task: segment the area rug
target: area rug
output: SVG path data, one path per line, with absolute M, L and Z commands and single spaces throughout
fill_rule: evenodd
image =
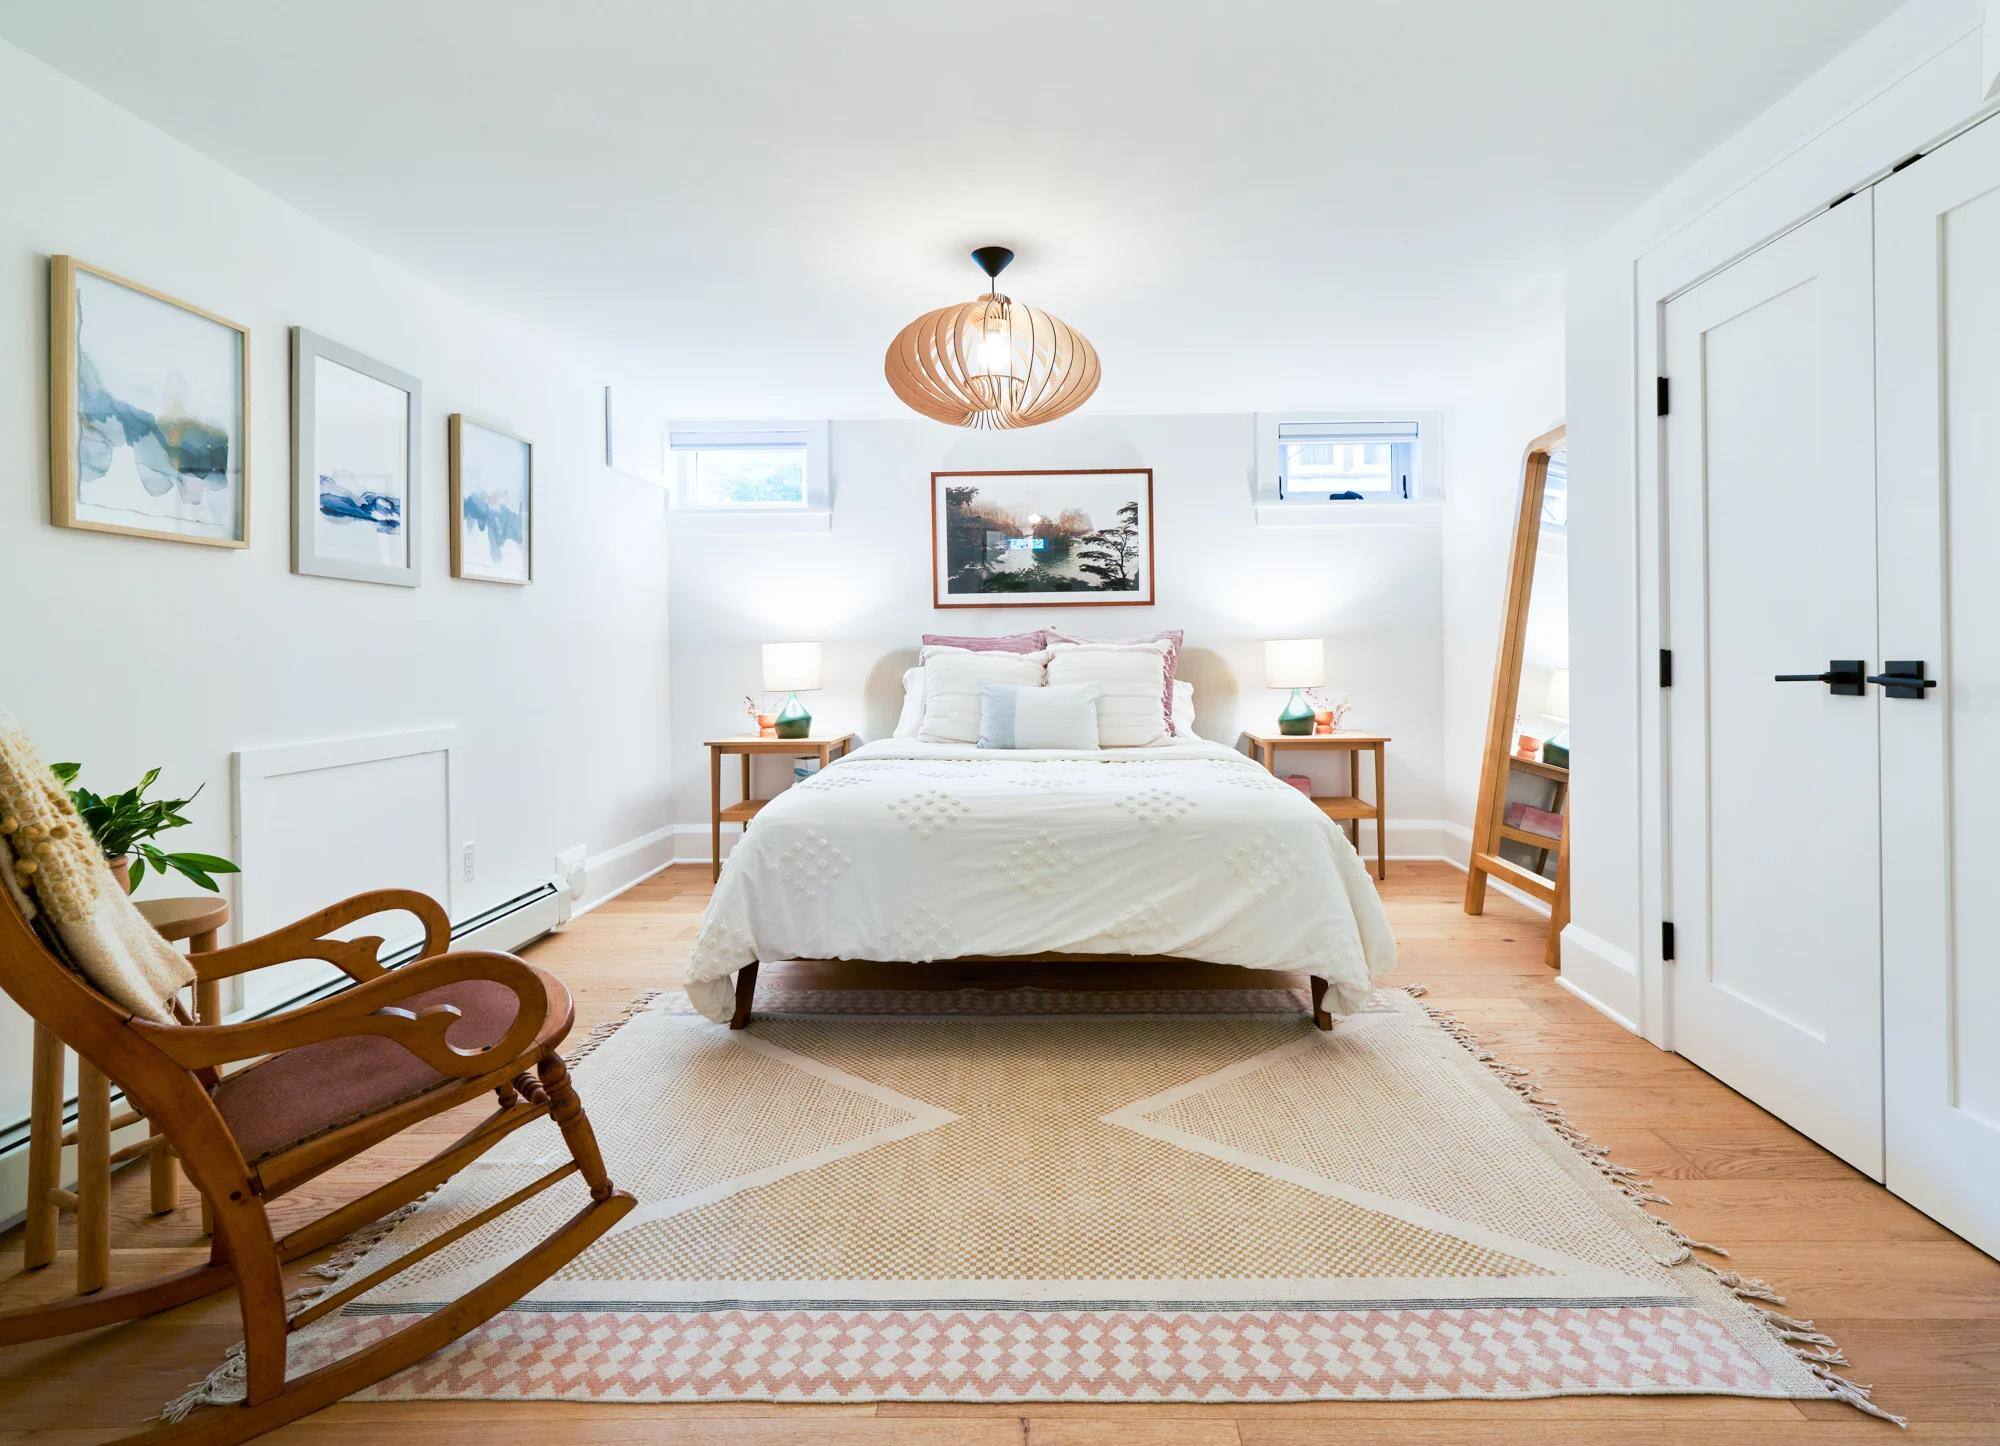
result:
M 1025 990 L 948 992 L 767 991 L 748 1032 L 708 1023 L 674 993 L 646 1000 L 582 1051 L 575 1075 L 616 1181 L 641 1204 L 571 1266 L 481 1329 L 365 1394 L 363 1400 L 1246 1402 L 1687 1394 L 1842 1400 L 1878 1415 L 1865 1388 L 1834 1373 L 1845 1360 L 1809 1322 L 1761 1310 L 1770 1289 L 1703 1263 L 1694 1243 L 1643 1208 L 1659 1198 L 1592 1147 L 1516 1074 L 1492 1064 L 1462 1032 L 1404 992 L 1383 992 L 1328 1034 L 1312 1029 L 1299 995 L 1279 990 L 1095 993 Z M 583 1187 L 572 1179 L 392 1279 L 294 1338 L 293 1375 L 359 1347 L 458 1296 L 579 1206 Z M 370 1270 L 541 1175 L 563 1154 L 545 1121 L 521 1131 L 429 1199 L 348 1250 L 328 1273 Z M 176 1413 L 241 1395 L 232 1362 L 177 1404 Z

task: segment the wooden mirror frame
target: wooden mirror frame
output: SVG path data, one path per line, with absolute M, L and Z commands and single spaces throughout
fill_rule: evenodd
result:
M 1525 452 L 1517 518 L 1490 703 L 1464 903 L 1465 913 L 1482 914 L 1488 880 L 1493 877 L 1549 904 L 1552 911 L 1545 961 L 1552 967 L 1560 966 L 1559 937 L 1569 915 L 1569 828 L 1566 816 L 1558 851 L 1557 878 L 1553 883 L 1500 857 L 1499 849 L 1506 809 L 1515 718 L 1517 714 L 1528 617 L 1533 587 L 1545 485 L 1550 460 L 1566 443 L 1566 426 L 1559 426 L 1530 441 Z

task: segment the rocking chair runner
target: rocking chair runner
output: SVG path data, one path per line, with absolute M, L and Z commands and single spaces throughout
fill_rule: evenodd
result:
M 324 959 L 352 976 L 355 986 L 324 1000 L 265 1019 L 229 1025 L 150 1022 L 112 1001 L 69 968 L 9 895 L 0 912 L 0 985 L 24 1010 L 110 1077 L 168 1141 L 215 1210 L 210 1263 L 146 1283 L 0 1315 L 0 1346 L 131 1320 L 236 1285 L 245 1333 L 246 1398 L 240 1406 L 205 1411 L 130 1439 L 217 1442 L 242 1441 L 325 1406 L 414 1362 L 483 1323 L 580 1253 L 634 1207 L 632 1196 L 615 1190 L 557 1047 L 574 1019 L 569 993 L 556 978 L 507 954 L 480 951 L 447 952 L 449 923 L 438 903 L 414 891 L 384 890 L 356 896 L 289 927 L 194 959 L 199 983 L 293 960 Z M 289 1382 L 285 1379 L 288 1335 L 573 1173 L 582 1173 L 591 1201 L 532 1250 L 455 1302 L 371 1346 Z M 560 1129 L 571 1159 L 516 1193 L 371 1273 L 288 1315 L 281 1269 L 435 1188 L 513 1131 L 546 1114 Z M 265 1203 L 410 1126 L 490 1092 L 498 1097 L 493 1112 L 424 1164 L 284 1236 L 273 1235 Z M 322 937 L 344 924 L 396 909 L 413 913 L 425 928 L 427 957 L 390 972 L 376 961 L 381 939 Z M 262 1060 L 223 1078 L 221 1065 Z

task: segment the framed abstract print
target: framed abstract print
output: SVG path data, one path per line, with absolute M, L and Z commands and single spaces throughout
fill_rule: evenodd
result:
M 945 608 L 1151 605 L 1155 599 L 1155 581 L 1151 469 L 932 472 L 933 606 Z
M 422 390 L 418 379 L 303 328 L 292 328 L 293 517 L 293 569 L 294 573 L 415 587 L 420 581 L 419 521 Z
M 532 581 L 533 541 L 533 446 L 528 440 L 455 412 L 448 421 L 452 575 L 457 578 L 523 585 Z
M 51 257 L 51 521 L 57 526 L 229 548 L 246 547 L 248 540 L 248 330 L 224 317 L 66 256 Z

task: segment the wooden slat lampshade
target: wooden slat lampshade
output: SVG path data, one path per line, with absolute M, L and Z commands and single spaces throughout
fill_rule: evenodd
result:
M 993 291 L 986 297 L 928 312 L 905 327 L 892 342 L 885 357 L 885 377 L 898 398 L 920 414 L 953 425 L 978 429 L 1022 428 L 1051 421 L 1080 407 L 1094 392 L 1102 374 L 1097 354 L 1086 338 L 1058 318 Z M 1002 248 L 982 248 L 973 255 L 994 277 L 1013 255 Z

